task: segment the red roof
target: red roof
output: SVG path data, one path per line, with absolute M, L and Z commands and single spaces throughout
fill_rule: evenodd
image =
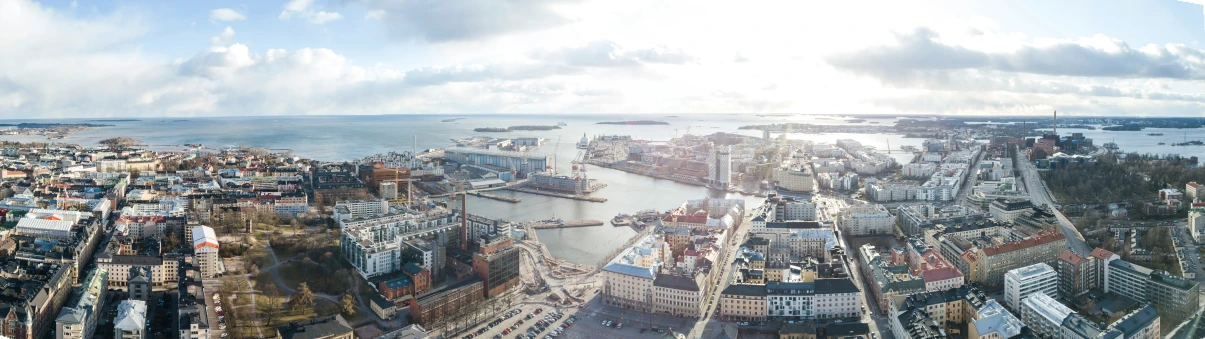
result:
M 1055 241 L 1065 239 L 1065 237 L 1061 232 L 1055 231 L 1042 231 L 1035 236 L 1014 242 L 1002 244 L 985 248 L 982 249 L 985 254 L 990 256 L 1049 243 Z
M 1075 253 L 1070 251 L 1066 251 L 1060 255 L 1060 260 L 1067 262 L 1073 265 L 1078 265 L 1086 259 L 1082 257 Z
M 1091 252 L 1091 256 L 1100 259 L 1109 259 L 1107 258 L 1117 255 L 1115 254 L 1102 248 L 1096 248 Z
M 938 281 L 951 279 L 964 276 L 963 274 L 956 269 L 952 267 L 945 267 L 943 268 L 927 270 L 923 272 L 923 277 L 926 282 Z

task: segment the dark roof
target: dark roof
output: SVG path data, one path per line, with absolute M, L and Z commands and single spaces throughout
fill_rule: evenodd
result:
M 132 255 L 113 255 L 111 263 L 116 264 L 141 265 L 162 265 L 162 257 Z
M 854 293 L 860 291 L 854 283 L 850 279 L 845 278 L 841 279 L 818 279 L 814 280 L 817 295 L 818 294 L 849 293 Z
M 682 275 L 658 274 L 653 282 L 655 286 L 681 290 L 694 291 L 696 292 L 700 290 L 697 282 L 690 278 Z
M 854 322 L 850 323 L 836 323 L 828 324 L 824 329 L 827 336 L 844 336 L 863 335 L 869 333 L 869 327 L 867 323 Z
M 341 315 L 337 314 L 333 316 L 318 318 L 303 322 L 296 322 L 283 326 L 277 328 L 279 335 L 282 339 L 315 339 L 350 333 L 353 329 Z
M 379 307 L 379 308 L 384 309 L 395 306 L 394 302 L 389 300 L 378 294 L 373 294 L 372 299 L 371 297 L 371 302 Z
M 766 228 L 778 228 L 801 229 L 806 229 L 821 228 L 821 224 L 816 221 L 784 221 L 780 222 L 766 222 Z
M 424 269 L 414 263 L 407 263 L 403 268 L 406 272 L 412 275 L 416 275 Z
M 745 284 L 731 284 L 722 291 L 722 294 L 731 295 L 754 296 L 759 296 L 763 297 L 767 295 L 767 291 L 765 285 Z

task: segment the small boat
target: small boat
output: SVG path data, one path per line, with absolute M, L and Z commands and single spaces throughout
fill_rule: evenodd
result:
M 568 125 L 564 122 L 558 122 L 557 126 L 566 126 Z
M 1166 145 L 1166 143 L 1164 142 L 1159 142 L 1158 145 Z

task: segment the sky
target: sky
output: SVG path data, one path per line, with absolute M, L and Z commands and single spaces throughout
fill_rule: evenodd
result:
M 58 1 L 0 0 L 0 118 L 78 118 L 447 113 L 728 113 L 1045 115 L 1056 109 L 1063 115 L 1153 116 L 1205 116 L 1205 12 L 1201 5 L 1171 0 L 1137 1 L 884 1 L 456 0 Z

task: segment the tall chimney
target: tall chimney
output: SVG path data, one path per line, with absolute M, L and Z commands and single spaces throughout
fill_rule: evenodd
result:
M 1054 122 L 1053 130 L 1053 134 L 1057 135 L 1057 111 L 1054 111 L 1053 118 L 1053 124 Z
M 463 252 L 468 252 L 468 239 L 467 220 L 468 216 L 467 209 L 467 192 L 465 192 L 460 195 L 461 203 L 461 220 L 462 218 L 461 225 L 460 244 Z

